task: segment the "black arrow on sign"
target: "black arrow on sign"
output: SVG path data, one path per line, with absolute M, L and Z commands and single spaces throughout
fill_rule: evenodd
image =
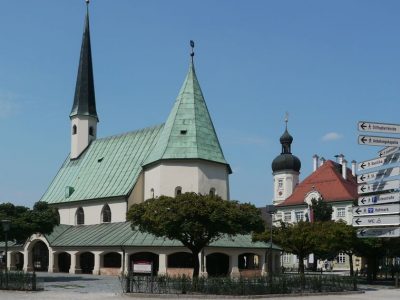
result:
M 364 163 L 362 163 L 360 167 L 363 169 L 365 168 L 366 164 Z
M 361 236 L 363 236 L 367 233 L 366 232 L 364 229 L 359 232 Z
M 361 214 L 359 213 L 363 210 L 360 210 L 359 206 L 355 212 L 358 214 Z
M 363 186 L 359 189 L 363 192 L 364 192 L 366 188 L 366 186 Z
M 358 226 L 362 221 L 358 218 L 355 222 Z
M 363 175 L 360 177 L 361 181 L 365 181 L 364 180 L 366 177 Z
M 364 135 L 361 139 L 362 143 L 364 143 L 364 145 L 367 140 L 365 136 Z
M 362 204 L 365 204 L 366 199 L 364 197 L 361 201 Z
M 360 125 L 360 126 L 364 131 L 366 127 L 367 127 L 364 122 Z

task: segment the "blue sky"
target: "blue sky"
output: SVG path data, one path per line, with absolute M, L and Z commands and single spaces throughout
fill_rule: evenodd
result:
M 100 120 L 99 138 L 165 122 L 188 69 L 190 38 L 196 41 L 196 71 L 226 158 L 234 171 L 230 178 L 231 198 L 261 206 L 271 202 L 272 196 L 271 162 L 280 152 L 279 136 L 284 132 L 284 112 L 289 111 L 289 130 L 295 139 L 291 151 L 302 160 L 301 180 L 311 173 L 313 153 L 332 160 L 335 154 L 343 153 L 348 161 L 373 158 L 380 148 L 357 146 L 357 120 L 400 123 L 400 1 L 297 1 L 233 0 L 171 1 L 93 0 L 90 6 L 90 19 L 97 107 Z M 69 114 L 73 99 L 85 10 L 84 0 L 28 0 L 12 1 L 0 0 L 0 202 L 11 202 L 30 206 L 40 199 L 68 153 L 70 146 Z

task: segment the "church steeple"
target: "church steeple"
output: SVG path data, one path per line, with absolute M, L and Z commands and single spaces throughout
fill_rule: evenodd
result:
M 74 101 L 72 109 L 70 115 L 71 118 L 76 115 L 91 116 L 98 119 L 96 108 L 95 97 L 94 81 L 93 76 L 92 57 L 91 52 L 90 33 L 89 26 L 89 14 L 88 7 L 89 1 L 86 1 L 87 5 L 85 20 L 84 31 L 82 41 L 78 71 L 75 92 Z
M 98 118 L 96 109 L 95 96 L 92 61 L 89 24 L 89 0 L 86 0 L 86 12 L 84 30 L 82 41 L 79 64 L 75 92 L 73 106 L 70 114 L 71 124 L 71 151 L 70 158 L 73 159 L 78 158 L 81 154 L 88 146 L 92 140 L 96 139 Z
M 200 159 L 215 162 L 226 165 L 230 173 L 230 168 L 225 159 L 216 133 L 195 71 L 194 62 L 194 42 L 190 41 L 191 48 L 189 70 L 173 107 L 165 124 L 157 144 L 146 160 L 145 165 L 161 160 L 176 159 Z

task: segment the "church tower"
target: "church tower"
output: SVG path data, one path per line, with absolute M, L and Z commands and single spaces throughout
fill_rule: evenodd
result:
M 71 148 L 70 159 L 74 159 L 78 158 L 91 142 L 96 139 L 98 118 L 96 110 L 95 95 L 92 62 L 89 25 L 89 15 L 88 8 L 89 0 L 86 1 L 87 7 L 80 56 L 75 93 L 73 106 L 70 114 L 71 126 Z
M 299 178 L 301 163 L 299 159 L 291 153 L 291 145 L 293 141 L 293 137 L 289 133 L 287 129 L 287 124 L 288 120 L 286 116 L 286 126 L 285 131 L 280 138 L 280 142 L 282 146 L 281 154 L 274 159 L 272 163 L 273 178 L 274 184 L 274 193 L 273 204 L 276 205 L 282 202 L 292 194 L 296 186 L 299 182 Z

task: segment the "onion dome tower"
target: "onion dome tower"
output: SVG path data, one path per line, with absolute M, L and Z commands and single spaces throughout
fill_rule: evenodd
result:
M 286 115 L 285 121 L 286 125 L 285 127 L 285 131 L 280 138 L 280 142 L 282 146 L 282 150 L 280 155 L 275 158 L 272 163 L 272 167 L 274 184 L 274 193 L 273 204 L 276 205 L 282 202 L 292 194 L 296 186 L 299 182 L 299 177 L 301 165 L 300 159 L 291 153 L 291 145 L 293 141 L 293 137 L 289 133 L 287 128 L 288 118 Z

